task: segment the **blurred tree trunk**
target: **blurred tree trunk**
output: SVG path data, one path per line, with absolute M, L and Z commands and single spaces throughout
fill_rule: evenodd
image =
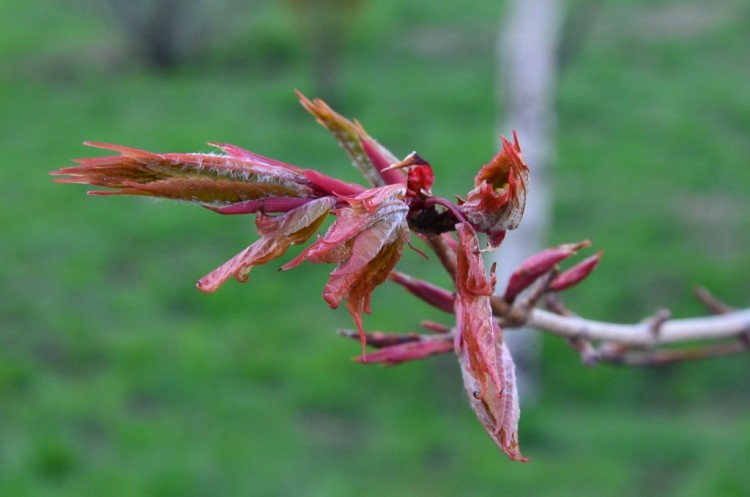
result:
M 552 215 L 552 198 L 551 169 L 555 153 L 555 129 L 556 125 L 555 104 L 557 90 L 558 60 L 563 10 L 560 0 L 510 0 L 506 17 L 500 28 L 497 51 L 499 73 L 497 89 L 502 111 L 499 126 L 504 135 L 509 136 L 514 128 L 517 132 L 525 160 L 530 167 L 531 179 L 523 221 L 517 230 L 510 232 L 495 256 L 498 263 L 498 291 L 502 290 L 511 273 L 525 258 L 542 248 L 546 243 Z M 540 338 L 537 332 L 527 329 L 505 333 L 518 366 L 519 384 L 522 398 L 527 402 L 536 396 L 535 370 L 539 361 Z
M 122 32 L 136 58 L 150 69 L 157 71 L 168 71 L 191 62 L 196 62 L 207 55 L 219 39 L 225 39 L 234 28 L 248 21 L 250 13 L 258 7 L 260 0 L 87 0 L 86 6 L 99 11 L 117 25 Z
M 364 4 L 364 0 L 285 0 L 294 14 L 304 36 L 305 36 L 310 59 L 314 88 L 317 97 L 322 98 L 334 107 L 339 106 L 340 94 L 339 84 L 340 78 L 340 69 L 343 59 L 346 39 L 350 32 L 357 14 Z
M 138 57 L 150 68 L 159 71 L 165 71 L 176 67 L 191 55 L 195 48 L 201 45 L 200 37 L 195 36 L 199 30 L 195 23 L 199 17 L 192 3 L 181 0 L 107 0 L 114 19 L 120 26 Z M 185 46 L 185 40 L 191 40 L 189 46 Z

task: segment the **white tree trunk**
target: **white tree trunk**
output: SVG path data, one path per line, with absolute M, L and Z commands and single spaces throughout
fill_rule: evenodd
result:
M 499 73 L 498 82 L 498 95 L 502 111 L 499 126 L 502 134 L 509 137 L 513 128 L 517 131 L 524 158 L 530 169 L 530 182 L 524 216 L 519 228 L 509 233 L 495 256 L 498 266 L 498 292 L 503 289 L 512 271 L 527 257 L 545 246 L 552 215 L 551 167 L 555 153 L 554 139 L 556 122 L 555 111 L 558 66 L 557 62 L 563 13 L 561 0 L 509 0 L 507 15 L 500 28 L 497 51 Z M 527 329 L 505 333 L 517 364 L 521 396 L 526 402 L 536 396 L 535 370 L 539 361 L 540 343 L 539 333 Z

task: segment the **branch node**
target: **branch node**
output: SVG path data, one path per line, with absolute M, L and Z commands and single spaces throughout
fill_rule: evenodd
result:
M 527 295 L 521 299 L 514 301 L 508 301 L 501 297 L 497 299 L 507 306 L 507 311 L 502 315 L 504 327 L 523 327 L 528 321 L 533 310 L 542 297 L 548 294 L 548 289 L 549 283 L 560 273 L 555 269 L 551 269 L 537 281 Z M 492 311 L 496 310 L 494 305 Z
M 588 367 L 592 367 L 598 364 L 601 359 L 601 355 L 589 340 L 584 335 L 576 335 L 578 336 L 569 337 L 568 341 L 572 348 L 578 352 L 583 364 Z
M 545 275 L 541 277 L 526 298 L 523 304 L 528 307 L 535 307 L 537 303 L 549 290 L 549 284 L 559 275 L 559 271 L 556 267 L 549 270 Z
M 671 310 L 664 308 L 660 308 L 650 317 L 646 318 L 644 322 L 648 327 L 650 331 L 653 338 L 657 341 L 660 339 L 661 330 L 664 323 L 671 319 Z

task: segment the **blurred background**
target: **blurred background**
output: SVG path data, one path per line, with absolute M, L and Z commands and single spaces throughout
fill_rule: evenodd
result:
M 232 143 L 274 158 L 355 181 L 358 177 L 332 139 L 298 105 L 292 89 L 328 99 L 401 157 L 415 149 L 437 169 L 436 193 L 448 197 L 469 191 L 476 170 L 494 154 L 501 115 L 497 54 L 508 3 L 472 0 L 462 2 L 337 0 L 239 1 L 0 0 L 0 151 L 4 159 L 0 177 L 0 496 L 224 496 L 605 495 L 750 496 L 750 419 L 749 356 L 741 356 L 656 369 L 586 368 L 561 339 L 543 338 L 536 400 L 523 410 L 519 437 L 530 464 L 510 463 L 490 441 L 468 407 L 455 358 L 444 357 L 387 369 L 352 364 L 360 346 L 335 336 L 334 329 L 352 326 L 347 312 L 330 311 L 319 296 L 330 268 L 310 264 L 280 275 L 274 266 L 256 268 L 248 285 L 231 282 L 214 295 L 200 294 L 193 282 L 254 240 L 252 218 L 220 216 L 198 207 L 132 198 L 89 198 L 84 187 L 53 185 L 46 172 L 69 165 L 72 157 L 98 155 L 80 143 L 85 140 L 112 142 L 159 152 L 208 151 L 207 140 Z M 690 289 L 700 283 L 736 307 L 750 305 L 750 4 L 744 1 L 571 0 L 562 11 L 554 103 L 557 123 L 550 244 L 589 238 L 607 253 L 592 279 L 566 296 L 570 307 L 591 318 L 633 322 L 665 305 L 678 317 L 703 313 Z M 385 285 L 375 293 L 368 330 L 416 331 L 420 319 L 451 320 Z M 446 283 L 431 264 L 408 252 L 401 268 Z

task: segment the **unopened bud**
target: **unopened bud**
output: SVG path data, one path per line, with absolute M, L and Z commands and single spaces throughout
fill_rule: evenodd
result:
M 582 248 L 590 246 L 591 242 L 586 240 L 573 244 L 565 244 L 545 249 L 535 254 L 523 261 L 519 267 L 510 277 L 504 296 L 505 301 L 511 302 L 522 292 L 537 280 L 541 276 L 554 268 L 556 264 L 573 255 Z
M 551 282 L 548 287 L 551 290 L 557 292 L 565 290 L 579 283 L 591 274 L 598 264 L 603 254 L 603 250 L 601 250 L 594 255 L 573 266 L 556 277 Z
M 454 350 L 453 337 L 449 337 L 442 339 L 429 339 L 404 343 L 382 348 L 376 352 L 354 357 L 355 362 L 374 364 L 394 365 L 410 361 L 423 359 L 435 355 L 451 352 Z

